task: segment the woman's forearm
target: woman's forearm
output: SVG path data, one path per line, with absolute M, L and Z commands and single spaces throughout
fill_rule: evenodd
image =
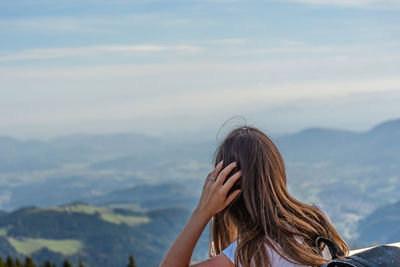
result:
M 203 213 L 197 209 L 195 209 L 185 226 L 174 242 L 171 246 L 161 263 L 159 267 L 185 267 L 189 266 L 192 254 L 196 244 L 200 237 L 210 218 Z

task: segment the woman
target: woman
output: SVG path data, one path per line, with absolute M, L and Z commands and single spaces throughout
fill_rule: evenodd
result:
M 213 240 L 210 244 L 210 250 L 211 258 L 203 262 L 193 265 L 197 267 L 218 266 L 225 267 L 241 266 L 245 267 L 256 266 L 282 266 L 286 267 L 303 266 L 315 266 L 323 264 L 327 261 L 314 246 L 317 237 L 322 236 L 329 238 L 336 243 L 341 252 L 339 256 L 347 256 L 349 248 L 324 214 L 319 209 L 296 200 L 287 192 L 284 162 L 278 150 L 269 137 L 255 127 L 241 127 L 232 131 L 218 147 L 215 159 L 215 169 L 208 176 L 204 184 L 199 203 L 184 228 L 170 248 L 160 266 L 165 267 L 186 267 L 190 265 L 190 261 L 193 250 L 201 234 L 208 222 L 212 219 L 212 228 Z

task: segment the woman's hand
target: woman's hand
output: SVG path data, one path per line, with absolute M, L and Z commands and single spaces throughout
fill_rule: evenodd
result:
M 227 195 L 229 191 L 241 175 L 240 171 L 236 172 L 224 185 L 224 182 L 228 174 L 233 170 L 236 165 L 235 163 L 230 164 L 221 171 L 222 167 L 222 161 L 216 167 L 213 172 L 208 175 L 203 187 L 203 190 L 197 207 L 181 232 L 168 251 L 160 265 L 160 267 L 186 267 L 190 265 L 190 260 L 195 246 L 201 234 L 211 217 L 223 209 L 240 193 L 240 189 L 233 191 L 228 197 Z M 219 257 L 218 256 L 206 262 L 206 264 L 201 266 L 232 266 L 232 264 L 225 256 Z M 210 177 L 216 178 L 215 180 Z
M 233 191 L 229 196 L 227 195 L 229 191 L 235 183 L 241 176 L 241 172 L 239 170 L 234 174 L 225 182 L 226 178 L 231 171 L 236 167 L 236 162 L 231 163 L 222 170 L 223 162 L 221 161 L 212 172 L 208 175 L 204 184 L 202 192 L 196 211 L 206 218 L 208 220 L 212 218 L 216 214 L 222 210 L 230 204 L 236 197 L 241 191 L 240 189 Z

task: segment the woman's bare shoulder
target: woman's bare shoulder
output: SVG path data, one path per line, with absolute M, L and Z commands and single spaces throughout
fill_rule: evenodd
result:
M 202 262 L 189 266 L 191 267 L 230 267 L 234 267 L 234 265 L 224 253 L 222 253 Z

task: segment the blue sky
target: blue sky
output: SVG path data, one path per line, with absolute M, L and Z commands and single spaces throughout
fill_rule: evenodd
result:
M 276 134 L 291 132 L 313 126 L 343 128 L 362 131 L 381 121 L 400 117 L 400 1 L 358 0 L 216 1 L 128 1 L 124 0 L 108 1 L 48 1 L 16 1 L 2 0 L 0 4 L 0 113 L 0 135 L 10 135 L 23 138 L 34 137 L 42 138 L 77 132 L 138 132 L 155 135 L 174 135 L 178 133 L 215 133 L 225 120 L 235 115 L 244 115 L 249 122 Z

